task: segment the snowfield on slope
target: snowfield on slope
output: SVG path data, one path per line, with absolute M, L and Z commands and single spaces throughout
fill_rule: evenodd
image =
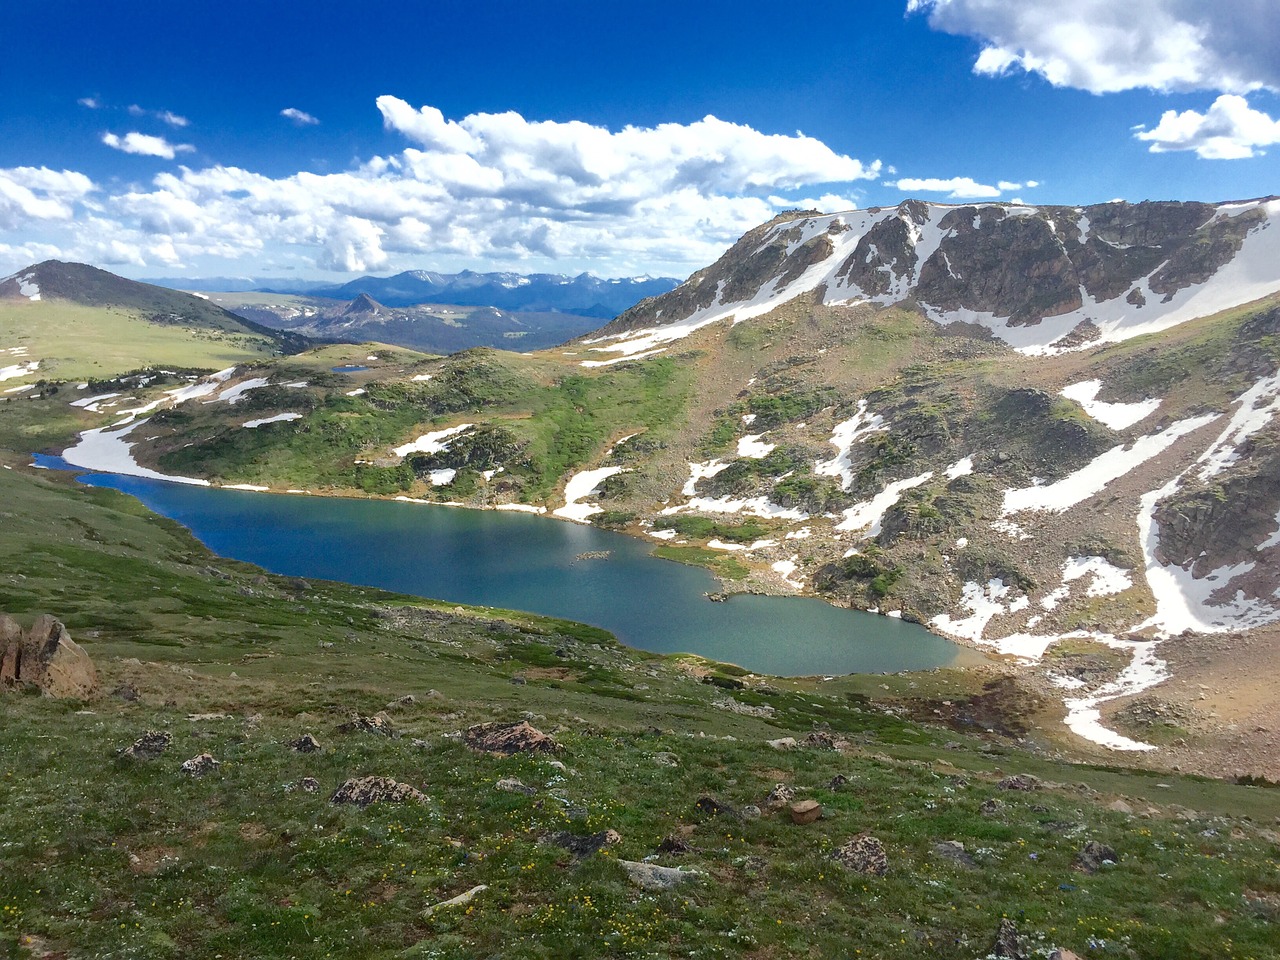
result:
M 584 366 L 596 367 L 660 354 L 675 342 L 708 325 L 728 319 L 735 323 L 766 314 L 798 296 L 822 289 L 826 305 L 866 302 L 885 305 L 901 302 L 914 292 L 924 267 L 954 228 L 943 230 L 939 223 L 957 206 L 930 203 L 920 205 L 926 213 L 925 223 L 917 224 L 911 216 L 892 207 L 829 214 L 779 223 L 762 240 L 761 250 L 782 232 L 798 230 L 801 238 L 787 244 L 791 253 L 805 240 L 826 232 L 832 237 L 832 253 L 781 287 L 782 273 L 765 281 L 750 297 L 726 303 L 721 282 L 711 305 L 663 324 L 584 341 L 590 351 L 611 357 L 581 361 Z M 927 315 L 942 326 L 956 321 L 980 325 L 1019 351 L 1032 355 L 1051 355 L 1155 332 L 1259 299 L 1280 290 L 1280 229 L 1273 229 L 1273 221 L 1280 219 L 1280 199 L 1218 205 L 1216 216 L 1234 218 L 1260 210 L 1266 219 L 1248 231 L 1236 255 L 1206 280 L 1165 296 L 1151 290 L 1151 280 L 1165 264 L 1161 263 L 1131 285 L 1143 298 L 1141 307 L 1130 302 L 1124 293 L 1102 301 L 1081 290 L 1082 305 L 1077 309 L 1029 324 L 1009 325 L 1008 318 L 967 309 L 944 309 L 921 302 Z M 887 271 L 887 291 L 870 294 L 839 274 L 860 241 L 877 223 L 899 217 L 905 225 L 917 259 L 913 269 L 897 276 Z M 1098 329 L 1099 339 L 1063 347 L 1058 342 L 1085 322 Z M 1007 217 L 1038 215 L 1036 207 L 975 202 L 976 209 L 1002 208 Z M 1088 216 L 1080 209 L 1077 222 L 1082 241 L 1093 235 Z M 1134 416 L 1138 411 L 1108 413 L 1104 408 L 1097 418 Z

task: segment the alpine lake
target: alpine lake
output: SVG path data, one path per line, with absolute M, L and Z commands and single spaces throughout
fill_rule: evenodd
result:
M 129 493 L 157 513 L 181 523 L 214 552 L 282 575 L 333 580 L 462 604 L 527 611 L 603 627 L 628 646 L 659 653 L 691 653 L 759 673 L 787 676 L 883 673 L 944 667 L 980 660 L 979 655 L 914 623 L 835 606 L 814 598 L 735 594 L 718 603 L 708 599 L 720 586 L 707 570 L 651 556 L 654 544 L 619 533 L 537 515 L 406 502 L 299 495 L 276 495 L 97 473 L 82 473 L 81 482 Z M 49 468 L 78 470 L 56 457 L 40 456 L 36 463 Z

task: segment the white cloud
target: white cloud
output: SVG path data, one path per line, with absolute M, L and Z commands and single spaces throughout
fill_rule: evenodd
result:
M 92 181 L 82 174 L 72 171 L 57 171 L 44 167 L 18 167 L 0 170 L 0 229 L 20 229 L 38 221 L 69 221 L 74 217 L 76 204 L 96 189 Z
M 459 121 L 446 120 L 438 109 L 426 105 L 418 110 L 394 96 L 381 96 L 376 100 L 386 125 L 429 149 L 416 157 L 421 170 L 431 177 L 467 189 L 482 188 L 557 202 L 618 202 L 688 186 L 704 195 L 797 187 L 805 184 L 872 179 L 879 175 L 879 161 L 869 164 L 836 153 L 819 140 L 801 135 L 770 135 L 710 116 L 688 125 L 670 123 L 651 128 L 626 127 L 617 132 L 580 122 L 530 121 L 516 113 L 472 114 Z
M 90 109 L 99 109 L 101 105 L 100 101 L 96 98 L 92 97 L 85 97 L 77 100 L 78 104 Z
M 178 152 L 190 152 L 194 150 L 193 146 L 186 144 L 170 144 L 165 138 L 134 132 L 127 133 L 124 137 L 108 132 L 103 134 L 102 141 L 105 145 L 129 154 L 158 157 L 172 160 Z
M 313 125 L 321 123 L 316 117 L 302 110 L 293 107 L 289 107 L 280 111 L 281 116 L 291 120 L 298 126 Z
M 1002 181 L 999 187 L 979 183 L 969 177 L 954 177 L 949 179 L 929 178 L 904 178 L 894 182 L 885 182 L 885 186 L 897 189 L 907 193 L 918 192 L 932 192 L 947 193 L 949 199 L 974 198 L 982 199 L 999 197 L 1003 190 L 1020 188 L 1018 184 L 1012 184 Z
M 1153 130 L 1136 132 L 1137 139 L 1151 143 L 1150 151 L 1156 153 L 1194 150 L 1199 157 L 1206 159 L 1237 159 L 1253 157 L 1263 152 L 1260 148 L 1280 143 L 1280 121 L 1272 119 L 1268 114 L 1251 108 L 1243 97 L 1227 94 L 1218 97 L 1205 114 L 1190 110 L 1179 113 L 1172 110 L 1164 112 L 1158 125 Z
M 144 116 L 152 116 L 171 126 L 181 128 L 188 126 L 190 122 L 187 118 L 176 114 L 168 110 L 148 110 L 136 104 L 128 106 L 127 111 L 130 115 L 139 117 Z
M 950 33 L 978 38 L 984 45 L 973 67 L 978 74 L 1001 75 L 1017 69 L 1041 75 L 1054 86 L 1073 87 L 1100 94 L 1144 87 L 1163 92 L 1203 89 L 1240 94 L 1261 88 L 1280 89 L 1280 4 L 1275 0 L 1078 0 L 1066 4 L 1058 0 L 908 0 L 907 12 L 926 12 L 932 27 Z
M 627 275 L 645 272 L 684 274 L 711 261 L 742 233 L 788 207 L 854 208 L 858 191 L 851 182 L 877 176 L 880 164 L 860 162 L 802 134 L 776 136 L 712 118 L 692 123 L 612 130 L 584 123 L 529 121 L 517 114 L 479 114 L 453 122 L 429 107 L 417 109 L 387 96 L 378 102 L 385 123 L 412 141 L 394 155 L 378 156 L 345 172 L 274 177 L 235 167 L 166 170 L 147 183 L 65 199 L 30 191 L 10 204 L 18 211 L 9 220 L 44 215 L 42 233 L 0 239 L 15 244 L 33 239 L 56 244 L 66 255 L 101 263 L 230 265 L 236 261 L 348 272 L 430 266 L 450 270 L 472 265 Z M 104 143 L 161 157 L 185 149 L 158 138 L 106 135 Z

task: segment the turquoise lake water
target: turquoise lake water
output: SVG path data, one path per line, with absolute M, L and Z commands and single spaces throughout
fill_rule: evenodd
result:
M 836 607 L 815 598 L 740 596 L 713 603 L 703 595 L 719 588 L 708 571 L 652 557 L 653 544 L 629 536 L 539 516 L 387 501 L 261 494 L 101 474 L 85 474 L 83 482 L 128 492 L 156 512 L 179 522 L 216 553 L 286 575 L 334 580 L 462 603 L 529 611 L 602 626 L 630 646 L 657 652 L 689 652 L 759 672 L 787 676 L 925 669 L 954 663 L 962 648 L 914 624 Z M 608 551 L 608 559 L 579 558 L 581 554 Z M 43 466 L 66 466 L 56 458 L 42 457 Z

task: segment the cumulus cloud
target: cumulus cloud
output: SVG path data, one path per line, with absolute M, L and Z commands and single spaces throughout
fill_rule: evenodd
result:
M 1228 94 L 1218 97 L 1205 113 L 1188 110 L 1181 112 L 1166 110 L 1156 128 L 1135 132 L 1137 139 L 1151 143 L 1150 151 L 1156 153 L 1193 150 L 1202 159 L 1239 159 L 1252 157 L 1264 153 L 1260 148 L 1280 143 L 1280 120 L 1273 120 L 1268 114 L 1251 108 L 1243 97 Z
M 1166 92 L 1204 89 L 1239 94 L 1263 88 L 1280 89 L 1280 4 L 1275 0 L 1081 0 L 1063 4 L 1060 0 L 908 0 L 907 13 L 925 13 L 933 29 L 976 38 L 984 44 L 973 66 L 976 73 L 999 76 L 1018 69 L 1043 76 L 1051 85 L 1104 93 L 1140 88 Z
M 949 199 L 986 199 L 999 197 L 1004 190 L 1020 189 L 1022 185 L 1001 181 L 998 187 L 980 183 L 968 177 L 954 177 L 949 179 L 931 178 L 905 178 L 883 184 L 907 193 L 923 192 L 946 193 Z
M 100 101 L 94 97 L 85 97 L 77 100 L 78 104 L 89 109 L 99 109 L 101 105 Z
M 338 173 L 273 176 L 227 166 L 165 170 L 148 183 L 75 200 L 32 194 L 21 203 L 65 218 L 40 237 L 81 258 L 102 263 L 157 264 L 251 260 L 350 272 L 430 266 L 453 268 L 474 264 L 626 274 L 645 272 L 686 273 L 709 262 L 743 232 L 789 207 L 848 209 L 856 206 L 856 182 L 878 176 L 881 164 L 853 159 L 804 134 L 772 135 L 710 117 L 695 123 L 609 129 L 584 123 L 530 121 L 515 113 L 474 115 L 453 121 L 431 107 L 416 108 L 392 96 L 377 102 L 385 126 L 407 138 L 401 150 Z M 156 137 L 106 135 L 105 144 L 159 156 L 184 149 Z
M 380 96 L 376 102 L 386 125 L 428 149 L 413 160 L 425 175 L 467 189 L 480 189 L 539 198 L 554 203 L 585 201 L 619 202 L 688 186 L 705 195 L 764 189 L 794 188 L 805 184 L 872 179 L 879 175 L 879 161 L 869 165 L 833 151 L 822 142 L 799 133 L 792 136 L 770 135 L 710 116 L 691 124 L 663 124 L 653 128 L 626 127 L 616 132 L 581 122 L 529 121 L 517 113 L 471 114 L 460 121 L 446 120 L 438 109 L 427 105 L 417 110 L 394 96 Z
M 58 171 L 43 167 L 18 167 L 0 170 L 0 229 L 19 229 L 40 221 L 69 221 L 74 217 L 76 204 L 82 201 L 96 189 L 92 181 L 81 173 L 66 170 Z
M 314 125 L 318 125 L 320 122 L 316 117 L 300 109 L 292 107 L 288 107 L 280 111 L 280 115 L 290 120 L 299 126 Z
M 163 137 L 149 135 L 136 132 L 131 132 L 122 137 L 108 131 L 102 135 L 102 143 L 117 150 L 131 154 L 156 157 L 172 160 L 177 153 L 194 151 L 194 147 L 188 144 L 171 144 Z

